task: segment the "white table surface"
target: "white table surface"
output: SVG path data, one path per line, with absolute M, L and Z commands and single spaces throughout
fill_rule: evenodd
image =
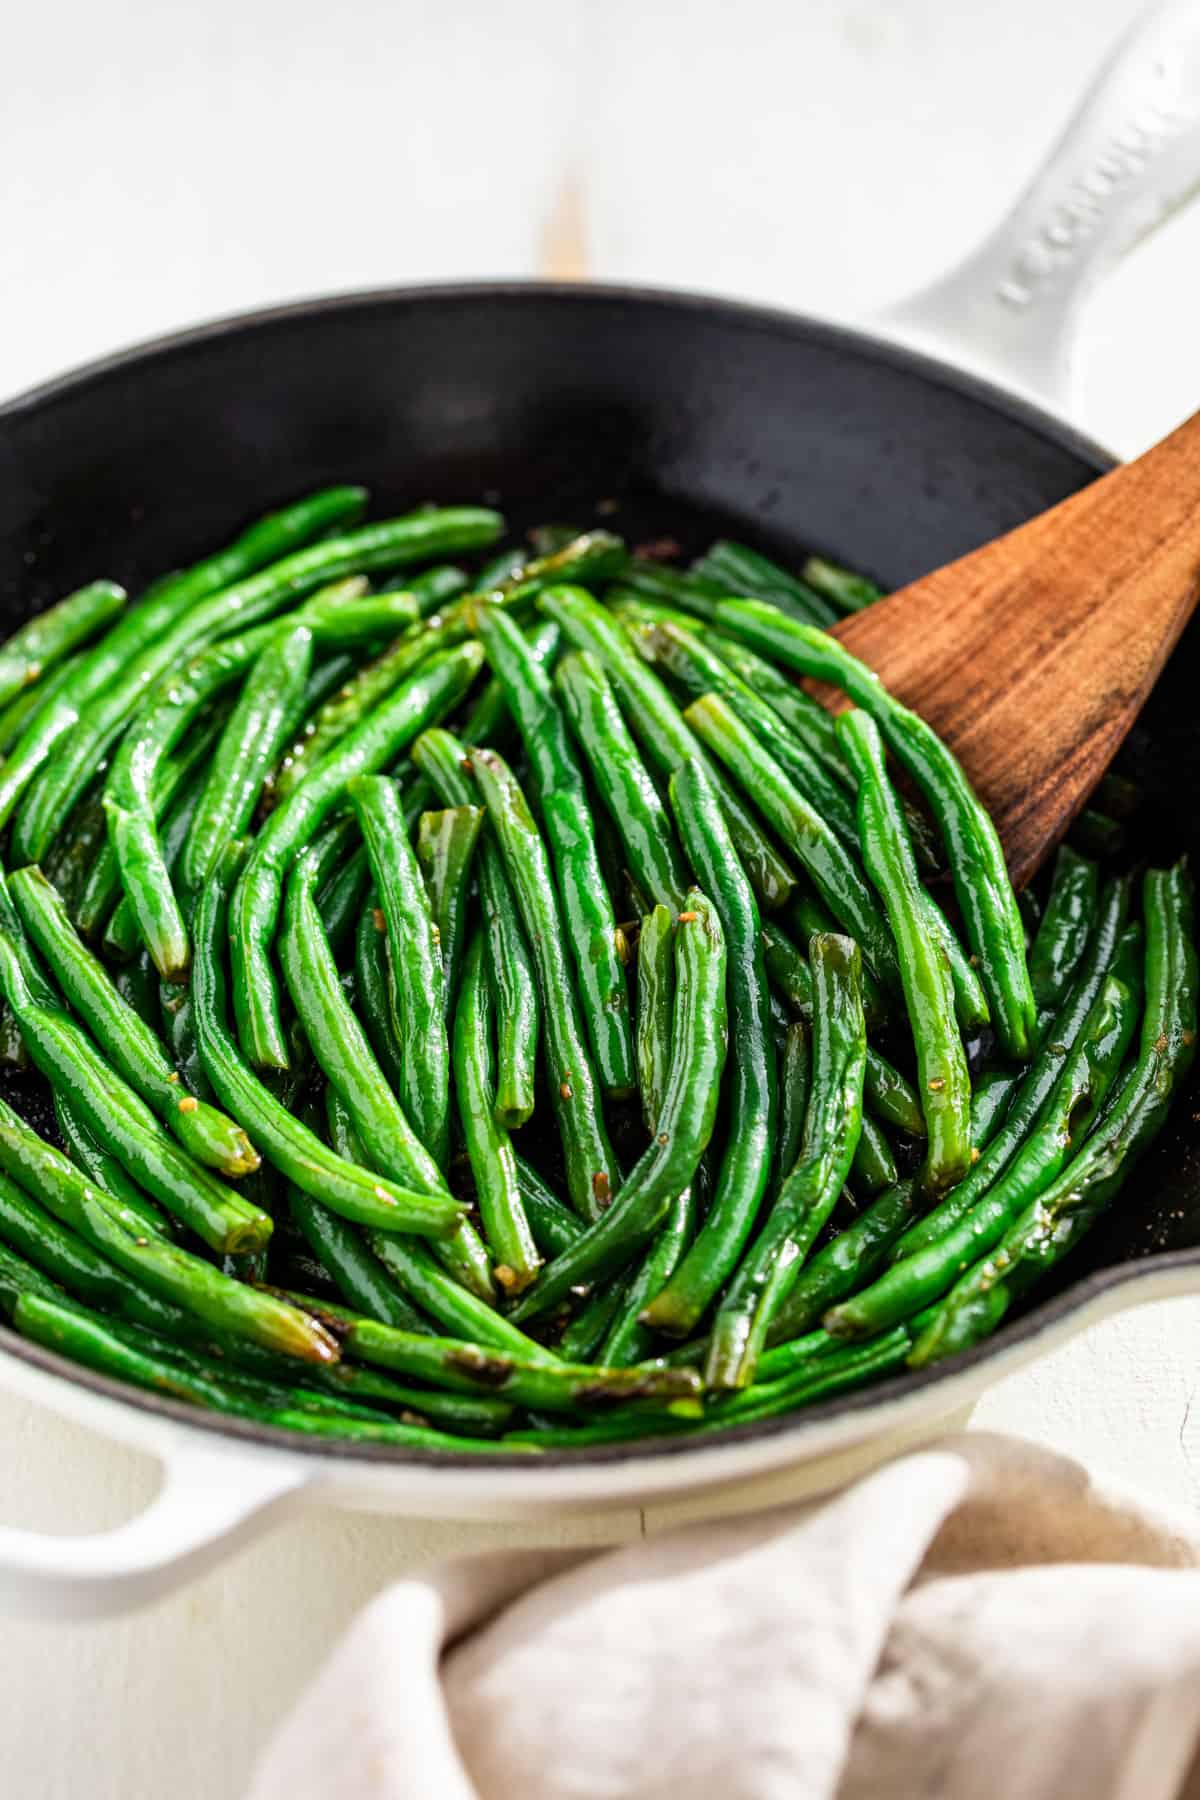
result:
M 582 195 L 588 265 L 596 275 L 716 289 L 842 317 L 860 315 L 936 272 L 1003 206 L 1060 122 L 1091 63 L 1135 10 L 1128 0 L 965 0 L 949 9 L 938 0 L 671 1 L 371 0 L 336 9 L 308 0 L 210 0 L 200 9 L 124 0 L 97 7 L 46 0 L 0 12 L 0 396 L 117 346 L 202 317 L 317 291 L 443 277 L 537 272 L 572 179 Z M 297 1519 L 181 1594 L 130 1620 L 85 1627 L 0 1625 L 0 1735 L 5 1791 L 39 1800 L 217 1800 L 240 1793 L 258 1745 L 353 1611 L 402 1567 L 462 1545 L 460 1529 L 330 1513 Z M 1200 1303 L 1185 1299 L 1112 1320 L 986 1395 L 973 1422 L 1032 1435 L 1186 1505 L 1200 1501 Z M 1134 451 L 1185 414 L 1200 396 L 1200 342 L 1194 327 L 1200 208 L 1174 222 L 1109 281 L 1085 321 L 1078 422 L 1120 451 Z M 6 1522 L 76 1532 L 128 1517 L 154 1489 L 155 1471 L 146 1461 L 0 1395 L 0 1516 Z M 470 1540 L 512 1544 L 528 1533 L 497 1527 Z M 623 1518 L 629 1532 L 670 1521 Z M 573 1541 L 610 1528 L 571 1525 Z

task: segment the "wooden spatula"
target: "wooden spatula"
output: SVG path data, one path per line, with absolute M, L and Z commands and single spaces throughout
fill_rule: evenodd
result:
M 1198 413 L 1134 463 L 1122 466 L 1043 515 L 838 624 L 834 634 L 880 675 L 890 689 L 931 723 L 954 749 L 998 826 L 1014 882 L 1023 885 L 1063 834 L 1124 738 L 1200 598 L 1200 420 Z

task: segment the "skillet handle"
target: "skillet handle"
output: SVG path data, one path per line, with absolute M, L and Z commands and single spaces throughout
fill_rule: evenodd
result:
M 1200 0 L 1168 0 L 1149 9 L 1115 48 L 1059 140 L 1006 217 L 965 261 L 936 282 L 887 310 L 877 321 L 885 332 L 950 357 L 1060 410 L 1070 410 L 1072 383 L 1071 353 L 1078 315 L 1087 296 L 1122 254 L 1188 200 L 1200 184 Z
M 141 1606 L 195 1576 L 265 1528 L 298 1500 L 310 1480 L 298 1459 L 256 1451 L 252 1458 L 229 1444 L 194 1442 L 190 1434 L 164 1456 L 163 1482 L 157 1494 L 145 1511 L 110 1531 L 71 1537 L 11 1528 L 0 1529 L 0 1613 L 46 1619 L 98 1618 Z

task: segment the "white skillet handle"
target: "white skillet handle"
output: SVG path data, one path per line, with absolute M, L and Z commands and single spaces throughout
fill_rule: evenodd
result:
M 1025 391 L 1056 409 L 1070 411 L 1072 342 L 1080 307 L 1092 288 L 1131 245 L 1154 229 L 1200 187 L 1200 0 L 1171 0 L 1149 8 L 1116 47 L 1057 144 L 1007 216 L 965 262 L 927 288 L 891 308 L 876 321 L 887 333 L 932 349 Z
M 297 1459 L 262 1453 L 249 1456 L 233 1447 L 184 1441 L 165 1456 L 163 1486 L 142 1514 L 112 1530 L 73 1538 L 10 1528 L 0 1529 L 0 1613 L 73 1620 L 99 1617 L 140 1606 L 204 1570 L 271 1523 L 308 1484 Z

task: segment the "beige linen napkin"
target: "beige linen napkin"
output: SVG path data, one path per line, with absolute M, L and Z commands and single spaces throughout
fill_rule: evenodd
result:
M 904 1457 L 819 1503 L 694 1526 L 610 1552 L 468 1557 L 394 1586 L 362 1614 L 265 1752 L 249 1800 L 783 1800 L 879 1800 L 898 1795 L 991 1800 L 1200 1800 L 1200 1530 L 1113 1489 L 1075 1463 L 1016 1440 L 970 1434 Z

